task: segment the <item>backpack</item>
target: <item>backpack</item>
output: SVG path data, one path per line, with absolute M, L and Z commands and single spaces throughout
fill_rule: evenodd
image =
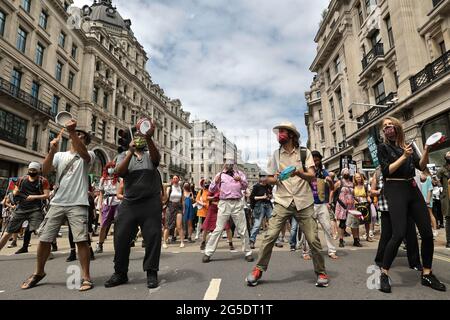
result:
M 28 175 L 26 175 L 21 177 L 20 177 L 17 183 L 17 186 L 19 190 L 20 193 L 21 191 L 21 189 L 24 179 L 28 179 Z M 38 185 L 39 191 L 42 195 L 44 193 L 43 190 L 43 177 L 41 176 L 39 176 L 38 181 Z

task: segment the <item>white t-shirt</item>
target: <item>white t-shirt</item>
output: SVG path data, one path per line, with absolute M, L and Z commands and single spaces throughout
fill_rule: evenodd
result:
M 173 185 L 171 187 L 171 193 L 169 201 L 175 203 L 180 202 L 182 197 L 182 190 L 180 186 L 177 187 Z
M 119 181 L 118 179 L 115 185 L 113 183 L 113 179 L 105 179 L 101 178 L 99 190 L 103 192 L 103 205 L 108 205 L 112 206 L 120 204 L 120 199 L 119 201 L 115 195 L 118 194 L 117 193 L 117 189 L 120 183 L 120 179 Z M 107 195 L 114 195 L 114 196 L 107 197 L 109 196 Z
M 74 162 L 71 167 L 64 176 L 56 193 L 56 194 L 50 203 L 51 205 L 66 206 L 76 206 L 78 205 L 89 206 L 88 195 L 88 189 L 89 185 L 88 174 L 90 166 L 95 162 L 95 153 L 89 150 L 89 154 L 91 159 L 89 163 L 82 159 L 81 157 Z M 59 178 L 63 170 L 76 154 L 66 151 L 68 152 L 57 152 L 54 157 L 53 162 L 53 166 L 56 170 L 56 181 L 59 181 Z

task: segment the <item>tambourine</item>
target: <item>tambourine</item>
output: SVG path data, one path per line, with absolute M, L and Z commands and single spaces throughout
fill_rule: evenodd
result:
M 136 125 L 136 129 L 142 134 L 145 135 L 151 128 L 151 122 L 150 120 L 146 118 L 143 118 L 139 120 Z
M 426 145 L 431 146 L 442 143 L 443 142 L 447 139 L 446 138 L 441 132 L 437 132 L 432 135 L 426 140 Z
M 65 127 L 66 123 L 73 119 L 73 118 L 72 114 L 66 111 L 62 111 L 58 113 L 55 118 L 55 122 L 59 125 L 63 127 Z
M 294 166 L 289 166 L 281 172 L 279 176 L 279 180 L 282 181 L 286 180 L 291 177 L 292 173 L 296 171 L 296 167 Z

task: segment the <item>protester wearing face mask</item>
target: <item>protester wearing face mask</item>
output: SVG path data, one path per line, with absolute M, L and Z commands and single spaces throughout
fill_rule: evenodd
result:
M 241 238 L 243 246 L 242 247 L 245 254 L 245 259 L 248 263 L 253 261 L 252 252 L 250 246 L 249 236 L 247 228 L 247 224 L 244 210 L 245 202 L 242 191 L 247 190 L 248 184 L 245 174 L 235 168 L 235 160 L 232 154 L 225 155 L 225 163 L 223 171 L 217 174 L 209 189 L 211 193 L 219 192 L 219 197 L 217 218 L 216 227 L 212 233 L 210 238 L 206 246 L 202 262 L 207 263 L 211 261 L 211 257 L 216 250 L 222 233 L 231 216 L 236 227 L 237 232 Z
M 40 176 L 41 166 L 38 162 L 31 162 L 28 167 L 28 175 L 23 176 L 18 180 L 13 193 L 18 203 L 14 211 L 12 218 L 7 227 L 7 229 L 0 241 L 0 250 L 5 246 L 12 234 L 19 232 L 24 222 L 28 220 L 28 226 L 24 236 L 24 246 L 15 253 L 19 254 L 28 252 L 28 246 L 30 242 L 32 233 L 38 229 L 44 218 L 43 209 L 43 201 L 49 198 L 50 189 L 48 180 Z
M 114 259 L 114 273 L 104 286 L 108 288 L 117 286 L 128 282 L 128 274 L 130 250 L 130 244 L 137 234 L 139 226 L 144 240 L 145 250 L 143 268 L 147 275 L 147 288 L 158 288 L 157 273 L 159 269 L 159 265 L 161 250 L 161 242 L 162 204 L 161 199 L 162 183 L 158 168 L 161 156 L 153 140 L 153 136 L 156 128 L 152 120 L 151 127 L 144 136 L 137 135 L 129 145 L 129 150 L 118 155 L 115 172 L 124 179 L 123 199 L 119 206 L 115 222 L 114 243 L 115 254 Z M 147 146 L 148 151 L 144 150 Z
M 444 159 L 445 161 L 444 165 L 437 173 L 437 177 L 443 189 L 443 191 L 440 196 L 442 214 L 445 218 L 446 243 L 446 248 L 450 250 L 450 150 L 445 155 Z
M 103 170 L 102 177 L 99 183 L 99 188 L 100 192 L 98 200 L 100 204 L 101 220 L 101 227 L 99 236 L 99 240 L 95 253 L 103 253 L 103 244 L 107 235 L 107 232 L 115 218 L 120 201 L 117 197 L 117 189 L 120 184 L 120 180 L 121 180 L 115 172 L 115 162 L 108 162 L 105 166 Z
M 415 169 L 425 170 L 429 161 L 429 148 L 426 144 L 421 158 L 414 152 L 411 143 L 406 143 L 402 125 L 398 119 L 391 117 L 387 117 L 382 122 L 382 127 L 385 137 L 384 143 L 378 145 L 378 157 L 385 182 L 384 191 L 388 203 L 392 227 L 392 236 L 385 248 L 380 279 L 380 291 L 387 293 L 392 292 L 388 273 L 400 246 L 407 232 L 408 218 L 412 218 L 418 229 L 422 239 L 421 252 L 423 267 L 421 279 L 422 285 L 441 291 L 446 291 L 446 286 L 438 280 L 432 272 L 432 265 L 434 249 L 433 236 L 430 219 L 425 201 L 414 179 L 415 175 Z

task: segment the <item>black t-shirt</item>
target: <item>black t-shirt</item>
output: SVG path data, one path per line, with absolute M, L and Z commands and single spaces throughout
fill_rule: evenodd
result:
M 272 190 L 271 186 L 267 185 L 263 185 L 259 183 L 255 185 L 254 186 L 252 192 L 251 197 L 258 197 L 263 196 L 267 194 L 268 196 L 272 194 Z M 255 200 L 255 203 L 263 202 L 264 203 L 269 203 L 270 205 L 271 201 L 267 199 L 265 200 Z
M 42 195 L 44 189 L 48 189 L 48 182 L 44 179 L 38 178 L 34 181 L 29 181 L 28 177 L 24 177 L 22 181 L 20 186 L 19 195 L 14 198 L 19 204 L 17 208 L 19 210 L 26 210 L 37 209 L 42 207 L 42 201 L 40 200 L 28 201 L 24 201 L 28 195 Z
M 407 179 L 411 179 L 415 177 L 415 170 L 416 168 L 420 170 L 420 160 L 419 156 L 415 153 L 406 160 L 394 173 L 390 174 L 389 171 L 389 166 L 397 160 L 403 155 L 404 151 L 403 149 L 397 146 L 390 144 L 383 143 L 383 144 L 378 145 L 378 157 L 384 179 L 388 178 Z

